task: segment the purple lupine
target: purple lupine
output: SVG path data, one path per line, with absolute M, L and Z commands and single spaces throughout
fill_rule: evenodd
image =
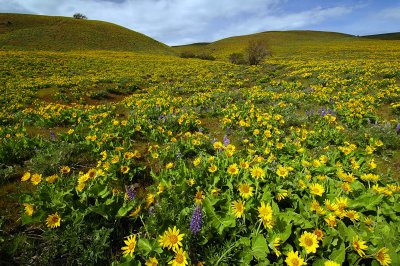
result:
M 226 136 L 228 135 L 224 135 L 223 139 L 223 143 L 225 147 L 226 146 L 230 144 L 230 141 L 228 137 Z
M 51 140 L 55 140 L 56 138 L 55 133 L 52 131 L 50 131 L 50 136 Z
M 193 213 L 192 218 L 190 224 L 190 229 L 192 233 L 196 235 L 201 229 L 202 223 L 202 209 L 201 205 L 198 205 L 195 209 Z
M 397 128 L 395 128 L 397 133 L 400 133 L 400 123 L 398 123 L 396 127 Z
M 131 187 L 133 186 L 125 186 L 126 193 L 128 197 L 129 200 L 133 200 L 135 198 L 136 194 L 133 188 Z

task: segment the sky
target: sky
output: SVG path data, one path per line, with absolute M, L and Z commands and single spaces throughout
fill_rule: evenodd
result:
M 177 45 L 201 42 L 209 42 L 228 37 L 276 30 L 314 30 L 339 32 L 357 35 L 363 35 L 393 32 L 400 32 L 400 0 L 326 0 L 322 1 L 310 0 L 0 0 L 0 13 L 15 13 L 34 14 L 71 17 L 78 12 L 83 14 L 92 20 L 100 20 L 114 23 L 142 33 L 169 45 Z

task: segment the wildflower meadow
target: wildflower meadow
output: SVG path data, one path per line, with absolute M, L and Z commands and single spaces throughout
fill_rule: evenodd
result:
M 0 182 L 2 187 L 0 229 L 1 259 L 23 265 L 207 265 L 400 265 L 400 163 L 400 61 L 400 47 L 396 41 L 361 41 L 356 46 L 341 41 L 324 46 L 301 46 L 295 55 L 278 51 L 258 66 L 234 65 L 225 60 L 182 59 L 176 56 L 104 51 L 74 52 L 0 51 L 1 110 L 0 115 Z

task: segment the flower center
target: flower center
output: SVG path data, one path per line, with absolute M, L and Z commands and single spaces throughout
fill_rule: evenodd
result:
M 58 217 L 57 216 L 53 216 L 52 219 L 52 223 L 57 223 L 58 221 Z
M 128 247 L 130 249 L 128 250 L 133 250 L 135 247 L 135 243 L 133 242 L 131 242 Z
M 296 258 L 292 258 L 291 261 L 291 265 L 294 266 L 299 266 L 300 264 L 298 259 Z
M 306 246 L 312 246 L 313 244 L 313 242 L 311 238 L 305 238 L 305 242 Z
M 175 235 L 171 235 L 170 234 L 169 239 L 172 244 L 176 244 L 178 241 L 178 237 Z
M 184 258 L 182 254 L 177 254 L 175 260 L 177 263 L 182 264 L 184 262 Z

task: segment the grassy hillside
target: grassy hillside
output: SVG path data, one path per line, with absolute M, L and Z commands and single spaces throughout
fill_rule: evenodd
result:
M 393 33 L 386 33 L 384 34 L 368 35 L 362 37 L 372 39 L 387 40 L 400 40 L 400 32 L 397 32 Z
M 308 50 L 308 55 L 322 56 L 331 57 L 332 52 L 351 57 L 358 56 L 368 53 L 382 52 L 382 49 L 376 49 L 379 47 L 385 46 L 385 42 L 361 38 L 346 34 L 331 32 L 307 31 L 272 31 L 248 35 L 238 36 L 226 38 L 206 45 L 185 45 L 172 48 L 179 53 L 185 52 L 202 53 L 208 53 L 221 59 L 226 59 L 231 53 L 244 51 L 250 40 L 263 40 L 267 45 L 271 51 L 274 57 L 295 57 L 302 56 L 298 53 L 304 52 L 305 49 Z
M 15 14 L 0 14 L 0 48 L 6 49 L 25 50 L 42 50 L 59 51 L 82 50 L 108 50 L 127 51 L 142 52 L 154 54 L 174 54 L 173 50 L 169 47 L 145 35 L 114 24 L 100 21 L 84 20 L 62 17 L 33 15 Z

